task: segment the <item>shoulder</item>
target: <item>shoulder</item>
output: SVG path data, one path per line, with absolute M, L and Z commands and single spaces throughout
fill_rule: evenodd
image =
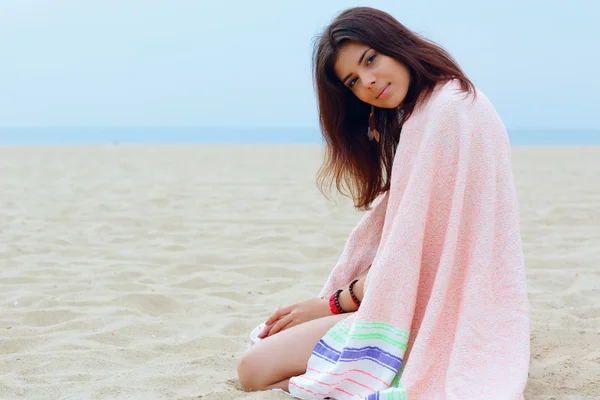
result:
M 462 90 L 459 80 L 451 80 L 438 85 L 424 106 L 424 110 L 428 120 L 434 123 L 449 124 L 455 125 L 459 123 L 463 125 L 498 124 L 502 124 L 499 116 L 489 99 L 482 91 L 475 87 L 469 92 Z
M 440 115 L 448 114 L 452 111 L 466 111 L 472 108 L 479 98 L 481 94 L 475 87 L 473 92 L 467 92 L 462 89 L 459 81 L 455 79 L 453 80 L 441 83 L 436 87 L 424 106 L 430 113 Z
M 465 140 L 469 140 L 475 136 L 480 137 L 484 135 L 487 140 L 500 140 L 504 143 L 508 136 L 502 120 L 485 94 L 476 88 L 471 93 L 461 90 L 460 82 L 453 80 L 439 85 L 428 100 L 423 106 L 423 117 L 420 121 L 425 140 L 429 141 L 434 145 L 441 141 L 445 146 L 450 142 L 458 143 Z

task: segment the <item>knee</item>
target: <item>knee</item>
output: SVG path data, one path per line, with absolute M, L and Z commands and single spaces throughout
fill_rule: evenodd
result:
M 248 351 L 242 355 L 238 361 L 237 370 L 239 381 L 244 391 L 257 391 L 267 389 L 265 383 L 261 381 L 261 369 L 252 354 L 252 351 Z

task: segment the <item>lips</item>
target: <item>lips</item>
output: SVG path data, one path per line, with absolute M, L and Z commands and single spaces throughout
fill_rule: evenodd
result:
M 388 84 L 385 86 L 379 91 L 377 96 L 376 99 L 378 99 L 384 95 L 387 91 L 387 90 L 390 85 L 391 84 Z

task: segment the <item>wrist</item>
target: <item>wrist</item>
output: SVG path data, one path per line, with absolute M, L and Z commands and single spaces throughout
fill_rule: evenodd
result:
M 362 302 L 362 300 L 364 296 L 364 279 L 361 279 L 353 285 L 352 291 L 357 298 L 359 302 Z
M 346 288 L 340 293 L 339 300 L 340 305 L 345 312 L 354 312 L 358 310 L 358 306 L 356 305 L 352 299 L 348 289 Z
M 328 316 L 333 314 L 330 303 L 330 297 L 322 297 L 320 298 L 321 302 L 320 311 L 324 316 Z

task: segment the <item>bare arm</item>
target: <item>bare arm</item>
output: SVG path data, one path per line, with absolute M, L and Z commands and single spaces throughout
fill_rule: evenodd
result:
M 358 310 L 358 308 L 352 299 L 348 288 L 344 288 L 343 292 L 340 295 L 339 299 L 340 305 L 342 309 L 348 312 L 353 312 Z M 364 284 L 367 275 L 370 269 L 370 265 L 369 268 L 358 278 L 358 282 L 353 286 L 353 291 L 357 298 L 362 301 L 364 293 Z
M 323 297 L 319 298 L 311 298 L 303 302 L 297 303 L 291 306 L 278 309 L 275 313 L 271 315 L 265 323 L 265 327 L 262 332 L 257 336 L 261 339 L 296 325 L 318 318 L 331 315 L 329 300 Z M 347 286 L 340 295 L 339 299 L 340 305 L 346 312 L 351 312 L 359 310 L 351 296 Z M 365 272 L 358 277 L 358 281 L 353 287 L 354 293 L 360 301 L 362 301 L 364 290 L 364 283 L 371 265 Z

